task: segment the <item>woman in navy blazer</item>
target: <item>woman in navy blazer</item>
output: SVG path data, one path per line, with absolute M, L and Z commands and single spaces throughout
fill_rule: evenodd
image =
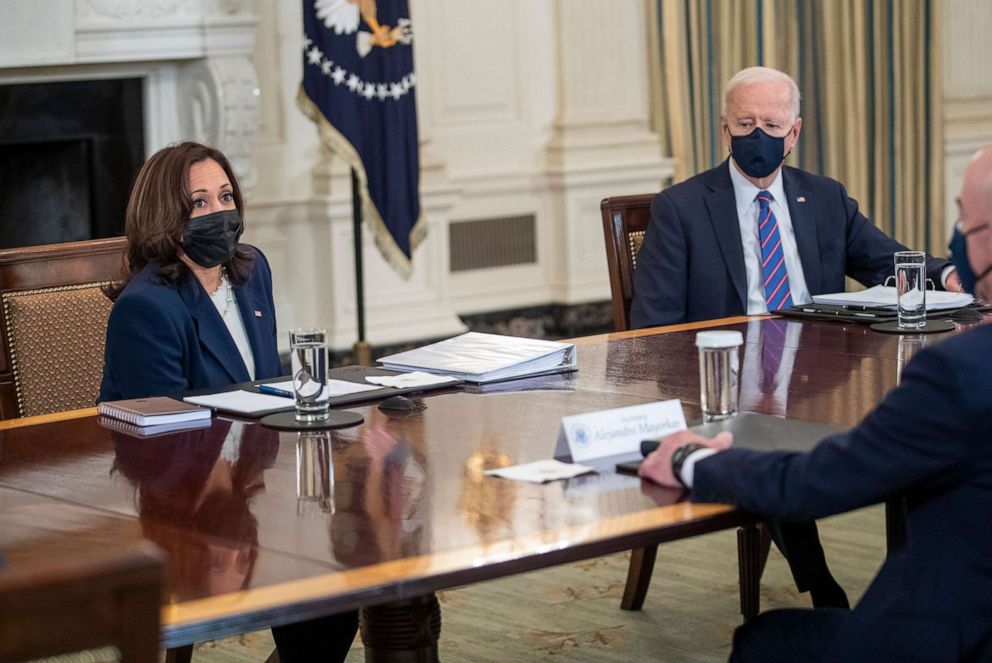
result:
M 160 150 L 145 163 L 135 180 L 126 212 L 127 255 L 124 286 L 108 293 L 115 302 L 110 315 L 105 350 L 105 366 L 99 401 L 156 396 L 180 396 L 189 391 L 275 377 L 283 374 L 278 354 L 270 269 L 260 250 L 238 242 L 243 230 L 243 196 L 228 159 L 216 149 L 188 141 Z M 357 631 L 357 612 L 350 612 L 272 628 L 281 663 L 344 660 Z
M 128 239 L 126 284 L 115 293 L 116 300 L 109 319 L 100 401 L 156 395 L 178 396 L 190 391 L 282 375 L 276 340 L 276 328 L 270 271 L 264 256 L 254 247 L 236 243 L 242 231 L 243 198 L 237 180 L 225 156 L 215 149 L 189 142 L 166 148 L 150 158 L 138 175 L 127 209 L 125 231 Z

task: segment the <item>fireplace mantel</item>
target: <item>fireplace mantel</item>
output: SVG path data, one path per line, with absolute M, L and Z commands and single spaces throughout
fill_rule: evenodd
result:
M 192 139 L 216 145 L 228 155 L 246 189 L 256 181 L 252 158 L 255 141 L 259 90 L 251 58 L 257 20 L 247 0 L 0 0 L 0 85 L 71 80 L 129 77 L 142 78 L 145 114 L 145 146 L 149 154 L 176 140 Z

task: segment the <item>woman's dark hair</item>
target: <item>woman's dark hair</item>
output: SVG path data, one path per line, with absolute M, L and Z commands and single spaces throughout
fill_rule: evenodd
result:
M 158 276 L 165 283 L 177 285 L 189 270 L 179 257 L 184 227 L 193 209 L 193 202 L 188 184 L 189 170 L 193 164 L 212 159 L 224 170 L 231 184 L 236 209 L 244 218 L 244 199 L 236 176 L 227 158 L 216 148 L 189 141 L 165 147 L 148 159 L 139 172 L 132 188 L 125 215 L 125 232 L 127 243 L 123 283 L 107 293 L 114 300 L 124 288 L 132 275 L 151 263 L 158 264 Z M 233 258 L 224 265 L 232 281 L 240 284 L 248 280 L 254 255 L 250 249 L 239 246 Z

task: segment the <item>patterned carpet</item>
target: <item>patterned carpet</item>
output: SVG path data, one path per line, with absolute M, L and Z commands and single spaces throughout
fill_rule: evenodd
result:
M 653 583 L 642 612 L 625 612 L 618 609 L 627 569 L 627 554 L 619 554 L 440 593 L 443 616 L 441 659 L 447 663 L 499 663 L 548 660 L 564 663 L 652 661 L 707 662 L 726 661 L 734 628 L 740 623 L 737 581 L 735 532 L 728 531 L 664 545 L 660 548 Z M 884 557 L 884 508 L 873 507 L 820 521 L 821 536 L 833 573 L 855 602 L 876 573 Z M 268 630 L 196 646 L 193 663 L 227 663 L 265 660 L 273 647 Z M 784 561 L 774 547 L 762 581 L 762 609 L 809 606 L 808 598 L 797 594 Z M 360 638 L 348 658 L 349 663 L 364 661 Z

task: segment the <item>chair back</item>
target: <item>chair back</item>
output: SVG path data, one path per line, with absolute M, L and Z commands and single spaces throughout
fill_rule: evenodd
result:
M 650 206 L 655 194 L 640 194 L 606 198 L 601 203 L 601 209 L 610 279 L 614 325 L 615 331 L 623 331 L 630 328 L 630 309 L 634 291 L 634 274 L 637 256 L 643 242 L 650 219 Z
M 158 663 L 159 629 L 162 594 L 162 554 L 152 543 L 142 540 L 122 550 L 110 550 L 55 558 L 46 553 L 35 559 L 25 558 L 24 550 L 0 569 L 0 660 L 10 663 L 74 654 L 70 660 L 93 661 L 121 661 L 125 663 Z
M 122 237 L 0 250 L 0 420 L 94 406 L 102 378 L 105 339 L 108 317 L 112 304 L 101 289 L 121 278 L 126 240 Z

